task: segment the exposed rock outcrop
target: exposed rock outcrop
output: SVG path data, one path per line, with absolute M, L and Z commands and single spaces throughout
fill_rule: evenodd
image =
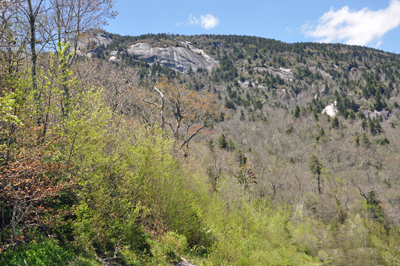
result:
M 288 69 L 281 67 L 279 69 L 275 69 L 271 67 L 256 67 L 255 66 L 254 71 L 264 72 L 268 72 L 273 75 L 276 76 L 278 75 L 280 78 L 286 81 L 292 81 L 293 76 L 293 72 L 289 69 Z
M 319 72 L 322 76 L 322 77 L 326 79 L 327 78 L 332 79 L 332 76 L 323 70 L 318 68 L 315 66 L 311 67 L 309 67 L 309 68 L 312 73 L 316 73 Z
M 111 56 L 109 59 L 110 62 L 118 62 L 123 61 L 115 56 Z
M 331 117 L 335 117 L 338 113 L 337 104 L 336 100 L 335 102 L 330 104 L 326 106 L 322 112 L 323 113 L 325 113 Z
M 387 120 L 390 114 L 390 112 L 386 110 L 379 111 L 375 110 L 374 111 L 364 110 L 363 113 L 364 113 L 366 117 L 375 118 L 381 117 L 386 120 Z
M 105 47 L 106 47 L 113 42 L 113 39 L 111 34 L 101 31 L 94 31 L 96 32 L 91 32 L 87 34 L 83 37 L 78 40 L 77 45 L 77 54 L 80 56 L 84 56 L 89 58 L 92 57 L 93 53 L 95 50 L 88 52 L 86 51 L 89 46 L 92 45 L 101 45 Z M 74 50 L 74 46 L 72 42 L 71 49 Z
M 138 44 L 131 45 L 129 49 L 127 50 L 129 54 L 134 55 L 141 59 L 147 60 L 149 64 L 155 63 L 175 69 L 181 72 L 187 72 L 190 68 L 194 71 L 200 68 L 211 70 L 213 67 L 218 65 L 219 63 L 199 49 L 189 49 L 181 47 L 167 47 L 165 48 L 153 47 L 147 43 L 136 43 Z

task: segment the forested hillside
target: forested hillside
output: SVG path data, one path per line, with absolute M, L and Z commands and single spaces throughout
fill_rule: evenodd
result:
M 132 37 L 91 30 L 115 15 L 112 1 L 86 1 L 87 7 L 78 10 L 75 5 L 59 5 L 57 1 L 28 1 L 1 1 L 0 56 L 0 131 L 1 265 L 172 265 L 184 258 L 197 265 L 400 265 L 400 235 L 399 118 L 400 56 L 369 48 L 336 44 L 299 43 L 289 44 L 269 39 L 248 36 L 218 35 L 183 36 L 166 34 L 152 34 Z M 134 48 L 144 42 L 151 52 L 139 54 Z M 167 53 L 181 53 L 173 59 Z

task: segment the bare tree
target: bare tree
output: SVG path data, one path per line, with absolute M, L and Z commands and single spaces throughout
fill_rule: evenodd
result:
M 18 13 L 19 12 L 18 8 L 23 0 L 10 1 L 4 0 L 0 0 L 0 74 L 1 76 L 5 75 L 12 76 L 19 71 L 19 67 L 21 66 L 21 61 L 25 58 L 24 54 L 24 50 L 26 43 L 26 36 L 19 31 L 18 30 L 18 26 L 20 19 Z

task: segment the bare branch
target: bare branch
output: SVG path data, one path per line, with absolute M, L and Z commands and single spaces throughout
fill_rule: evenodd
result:
M 195 136 L 206 126 L 204 125 L 201 127 L 194 133 L 185 141 L 183 143 L 181 146 L 181 148 L 186 144 Z
M 147 103 L 155 105 L 157 108 L 161 109 L 161 108 L 157 103 L 144 99 L 140 99 L 143 101 Z

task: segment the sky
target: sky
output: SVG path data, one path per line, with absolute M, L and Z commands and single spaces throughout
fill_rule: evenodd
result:
M 136 36 L 149 33 L 168 33 L 184 35 L 211 34 L 230 34 L 262 37 L 278 40 L 289 43 L 305 42 L 339 43 L 366 46 L 389 52 L 400 54 L 400 0 L 309 0 L 305 1 L 293 0 L 277 0 L 273 1 L 261 0 L 203 0 L 199 1 L 181 0 L 149 0 L 145 1 L 125 0 L 116 0 L 115 10 L 120 13 L 115 19 L 109 21 L 109 25 L 104 28 L 109 32 L 124 35 Z

